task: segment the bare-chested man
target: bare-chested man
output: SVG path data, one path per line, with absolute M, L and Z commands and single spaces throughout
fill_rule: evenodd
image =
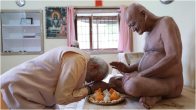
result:
M 139 4 L 134 3 L 129 6 L 127 10 L 126 19 L 128 26 L 141 35 L 145 32 L 149 32 L 148 36 L 146 37 L 144 51 L 144 55 L 140 61 L 136 64 L 132 65 L 128 68 L 125 64 L 118 62 L 113 62 L 109 64 L 113 67 L 124 73 L 122 78 L 116 78 L 114 77 L 110 79 L 110 83 L 114 84 L 118 90 L 132 96 L 138 97 L 140 98 L 139 102 L 146 108 L 151 108 L 155 103 L 159 101 L 163 98 L 171 98 L 180 96 L 183 87 L 182 64 L 181 60 L 182 54 L 182 46 L 180 33 L 178 27 L 175 22 L 172 18 L 167 16 L 161 17 L 156 16 L 147 10 L 146 8 Z

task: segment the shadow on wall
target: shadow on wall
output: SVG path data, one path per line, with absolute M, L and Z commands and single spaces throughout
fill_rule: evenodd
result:
M 189 44 L 188 48 L 189 46 L 189 51 L 185 51 L 187 52 L 189 52 L 185 54 L 187 54 L 187 69 L 186 74 L 188 82 L 189 81 L 188 83 L 190 84 L 188 84 L 190 87 L 195 89 L 195 33 L 193 30 L 191 35 L 190 35 L 191 37 L 188 42 L 187 44 Z
M 182 49 L 183 54 L 184 58 L 183 56 L 183 73 L 184 81 L 184 85 L 188 86 L 194 89 L 195 89 L 195 33 L 193 30 L 189 35 L 185 36 L 187 37 L 186 43 L 184 44 L 187 44 L 183 46 L 183 51 Z

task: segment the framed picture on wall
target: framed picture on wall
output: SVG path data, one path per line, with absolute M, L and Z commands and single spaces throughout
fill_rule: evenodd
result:
M 46 16 L 46 34 L 47 38 L 67 38 L 66 19 L 67 11 L 66 7 L 47 7 L 45 8 Z
M 33 18 L 21 18 L 20 24 L 33 24 Z

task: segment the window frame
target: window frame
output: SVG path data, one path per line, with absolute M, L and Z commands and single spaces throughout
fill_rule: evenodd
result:
M 89 18 L 89 25 L 90 39 L 89 37 L 90 43 L 90 49 L 82 49 L 89 52 L 92 54 L 98 54 L 103 53 L 101 54 L 114 53 L 118 53 L 122 51 L 118 51 L 117 48 L 105 48 L 93 49 L 92 38 L 93 37 L 92 34 L 93 36 L 92 29 L 92 24 L 93 16 L 82 16 L 77 16 L 77 12 L 75 15 L 74 23 L 75 27 L 75 34 L 76 40 L 78 40 L 78 36 L 77 23 L 78 18 Z M 119 10 L 119 7 L 111 7 L 107 8 L 73 8 L 76 10 L 94 10 L 98 9 L 101 10 L 99 9 L 104 10 L 108 10 L 110 9 Z M 118 21 L 119 33 L 120 31 L 120 14 L 117 10 L 118 16 Z M 102 17 L 100 16 L 94 16 L 95 17 Z M 101 16 L 104 17 L 109 17 L 107 16 Z

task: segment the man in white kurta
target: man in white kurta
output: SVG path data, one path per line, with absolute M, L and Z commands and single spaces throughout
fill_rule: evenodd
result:
M 76 48 L 70 48 L 60 47 L 49 51 L 44 54 L 23 63 L 4 73 L 0 76 L 1 80 L 1 91 L 3 99 L 9 108 L 15 108 L 13 109 L 22 108 L 49 108 L 57 104 L 67 104 L 76 101 L 78 101 L 88 95 L 88 89 L 84 85 L 86 74 L 87 68 L 87 64 L 89 60 L 90 56 L 86 53 Z

